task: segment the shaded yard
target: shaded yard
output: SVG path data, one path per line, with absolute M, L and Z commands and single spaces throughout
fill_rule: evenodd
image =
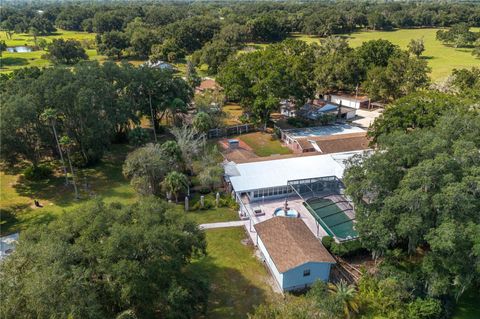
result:
M 208 256 L 198 261 L 193 264 L 193 271 L 198 272 L 199 276 L 208 276 L 211 282 L 211 290 L 207 318 L 246 318 L 248 313 L 253 311 L 255 306 L 275 299 L 279 297 L 271 288 L 270 284 L 272 280 L 266 269 L 254 255 L 253 246 L 241 243 L 247 236 L 243 227 L 215 229 L 206 231 Z
M 464 294 L 460 299 L 457 305 L 455 313 L 452 319 L 476 319 L 480 318 L 480 292 L 474 287 Z

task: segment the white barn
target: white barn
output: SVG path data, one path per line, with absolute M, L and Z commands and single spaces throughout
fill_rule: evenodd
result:
M 337 95 L 332 94 L 327 97 L 328 101 L 339 105 L 344 106 L 355 109 L 366 108 L 370 108 L 370 100 L 368 97 L 364 96 L 354 96 L 342 94 L 335 94 Z
M 254 225 L 257 235 L 257 246 L 260 250 L 264 261 L 280 287 L 284 291 L 297 290 L 307 288 L 317 280 L 328 281 L 330 276 L 330 271 L 332 264 L 335 264 L 335 260 L 317 238 L 313 234 L 306 225 L 300 218 L 280 217 L 275 217 Z

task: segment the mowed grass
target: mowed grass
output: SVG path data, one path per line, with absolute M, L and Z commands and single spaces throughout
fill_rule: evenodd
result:
M 2 58 L 0 61 L 0 72 L 9 72 L 21 68 L 29 66 L 44 67 L 48 66 L 52 63 L 41 57 L 48 52 L 44 50 L 35 51 L 22 53 L 16 52 L 2 52 Z M 95 33 L 80 32 L 74 31 L 70 31 L 58 29 L 56 32 L 51 35 L 37 37 L 37 40 L 44 39 L 47 43 L 51 43 L 55 39 L 72 39 L 80 41 L 82 43 L 89 43 L 89 45 L 93 45 L 95 41 Z M 33 36 L 29 34 L 20 34 L 14 33 L 12 39 L 8 39 L 5 32 L 0 32 L 0 40 L 4 40 L 8 47 L 21 46 L 33 46 L 35 45 Z M 104 61 L 106 56 L 99 55 L 95 49 L 87 47 L 86 52 L 90 60 Z
M 428 61 L 428 65 L 433 69 L 430 75 L 433 81 L 439 80 L 445 78 L 450 75 L 452 70 L 456 68 L 470 68 L 474 66 L 480 66 L 480 58 L 476 58 L 471 53 L 473 49 L 456 48 L 445 45 L 436 39 L 436 32 L 440 29 L 400 29 L 392 31 L 363 31 L 344 35 L 348 40 L 351 47 L 357 47 L 366 41 L 380 39 L 385 39 L 399 46 L 403 49 L 407 49 L 407 45 L 411 39 L 418 39 L 423 38 L 425 46 L 425 50 L 422 56 Z M 301 40 L 311 43 L 314 42 L 319 43 L 319 38 L 311 36 L 299 34 L 293 34 L 292 37 Z M 472 30 L 478 32 L 480 28 L 472 28 Z
M 278 155 L 289 154 L 293 152 L 290 149 L 282 145 L 279 139 L 273 138 L 272 134 L 258 132 L 241 135 L 237 137 L 251 147 L 254 153 L 259 156 L 263 157 L 280 154 Z
M 253 245 L 241 243 L 247 236 L 243 227 L 215 229 L 206 231 L 208 256 L 194 263 L 193 270 L 200 276 L 207 276 L 211 283 L 211 292 L 209 298 L 209 304 L 206 318 L 212 319 L 223 318 L 246 318 L 248 313 L 252 312 L 257 305 L 272 301 L 279 296 L 273 292 L 271 285 L 273 280 L 263 265 L 254 255 Z

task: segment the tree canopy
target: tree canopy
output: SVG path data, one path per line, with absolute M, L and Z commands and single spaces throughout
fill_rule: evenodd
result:
M 204 311 L 208 292 L 208 283 L 189 272 L 188 267 L 192 259 L 205 253 L 205 237 L 195 224 L 163 202 L 153 198 L 148 198 L 127 207 L 117 203 L 105 204 L 99 201 L 88 203 L 48 225 L 22 232 L 22 238 L 14 254 L 0 264 L 0 285 L 3 300 L 0 306 L 0 311 L 4 317 L 67 318 L 119 318 L 127 312 L 134 318 L 191 318 Z

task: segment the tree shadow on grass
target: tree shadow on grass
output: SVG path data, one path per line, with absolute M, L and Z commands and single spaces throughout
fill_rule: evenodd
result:
M 420 59 L 425 60 L 431 60 L 436 58 L 433 56 L 420 56 Z
M 195 262 L 190 267 L 190 271 L 209 280 L 210 284 L 210 291 L 208 304 L 207 315 L 201 318 L 246 318 L 247 313 L 252 313 L 257 306 L 266 302 L 267 298 L 264 290 L 260 288 L 245 277 L 239 270 L 228 267 L 220 267 L 215 264 L 214 258 L 210 256 L 206 256 Z
M 0 65 L 1 67 L 14 66 L 23 66 L 28 65 L 28 59 L 24 58 L 14 57 L 4 57 L 0 59 Z

